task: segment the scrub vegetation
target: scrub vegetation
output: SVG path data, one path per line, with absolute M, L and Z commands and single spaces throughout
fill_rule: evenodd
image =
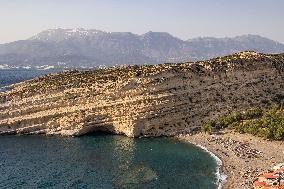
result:
M 215 120 L 211 120 L 204 124 L 202 128 L 204 132 L 212 133 L 226 128 L 231 129 L 241 133 L 247 133 L 268 139 L 279 140 L 284 140 L 284 110 L 282 106 L 277 106 L 269 109 L 263 109 L 257 108 L 249 110 L 245 112 L 236 112 L 226 116 L 221 117 Z

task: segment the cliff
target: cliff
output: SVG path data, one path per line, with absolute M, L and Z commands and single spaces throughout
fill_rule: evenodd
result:
M 208 120 L 233 111 L 241 111 L 253 107 L 267 107 L 282 100 L 284 96 L 284 54 L 269 55 L 252 52 L 243 52 L 224 57 L 221 57 L 205 61 L 176 64 L 166 64 L 143 66 L 129 66 L 90 71 L 71 71 L 43 76 L 11 86 L 11 90 L 0 94 L 0 134 L 54 134 L 76 136 L 97 131 L 105 131 L 120 134 L 124 134 L 131 137 L 142 136 L 170 136 L 182 133 L 188 133 L 198 129 Z

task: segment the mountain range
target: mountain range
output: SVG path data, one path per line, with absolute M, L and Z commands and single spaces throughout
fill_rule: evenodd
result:
M 76 29 L 52 29 L 44 31 L 28 39 L 4 44 L 0 44 L 0 65 L 17 66 L 44 66 L 42 65 L 69 67 L 97 67 L 101 65 L 108 66 L 130 64 L 154 64 L 168 62 L 178 62 L 202 60 L 248 50 L 266 53 L 284 53 L 284 45 L 280 43 L 258 35 L 244 35 L 231 38 L 220 38 L 206 37 L 187 40 L 183 40 L 173 36 L 165 32 L 149 32 L 142 35 L 134 34 L 130 32 L 106 32 L 98 30 L 78 28 Z

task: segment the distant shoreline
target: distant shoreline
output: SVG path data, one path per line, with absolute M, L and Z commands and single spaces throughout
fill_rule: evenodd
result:
M 220 158 L 223 164 L 218 166 L 221 166 L 222 171 L 221 175 L 224 174 L 228 177 L 225 181 L 224 178 L 218 188 L 229 189 L 235 188 L 248 189 L 252 188 L 253 181 L 255 180 L 260 173 L 265 171 L 269 169 L 279 162 L 284 162 L 284 141 L 270 141 L 266 140 L 246 134 L 240 134 L 226 129 L 223 133 L 216 135 L 211 135 L 203 133 L 199 133 L 194 135 L 181 135 L 177 137 L 180 140 L 191 143 L 206 150 Z M 254 157 L 252 152 L 256 152 Z

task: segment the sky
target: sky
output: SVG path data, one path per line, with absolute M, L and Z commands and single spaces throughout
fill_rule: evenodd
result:
M 0 0 L 0 44 L 22 39 L 26 39 L 46 29 L 63 28 L 76 28 L 97 29 L 111 32 L 122 31 L 132 32 L 138 34 L 142 34 L 149 31 L 166 32 L 185 40 L 192 38 L 209 36 L 214 37 L 232 37 L 245 34 L 257 34 L 284 43 L 284 0 Z

